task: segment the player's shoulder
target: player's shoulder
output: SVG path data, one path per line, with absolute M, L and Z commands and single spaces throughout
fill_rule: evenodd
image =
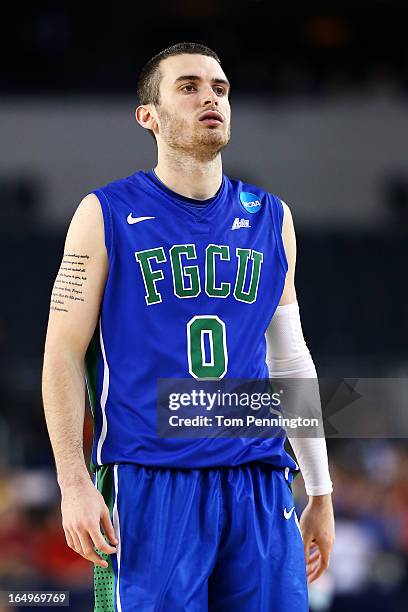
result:
M 99 222 L 101 218 L 101 211 L 100 200 L 94 192 L 89 192 L 79 201 L 73 215 L 71 222 L 84 226 L 88 226 L 92 227 L 93 224 Z
M 254 184 L 238 178 L 227 177 L 228 180 L 232 189 L 241 192 L 252 193 L 259 196 L 267 196 L 271 198 L 276 199 L 275 198 L 284 204 L 283 200 L 275 193 L 270 191 L 263 187 L 259 185 Z
M 282 205 L 283 211 L 285 217 L 292 218 L 292 215 L 291 210 L 289 206 L 285 201 L 280 198 L 280 201 Z
M 74 212 L 67 231 L 66 244 L 76 248 L 84 248 L 91 249 L 92 253 L 96 253 L 103 242 L 103 232 L 104 230 L 102 213 L 99 201 L 95 194 L 89 193 L 81 200 Z
M 94 223 L 102 223 L 105 206 L 109 206 L 114 199 L 112 196 L 121 194 L 129 191 L 129 185 L 134 179 L 135 174 L 130 176 L 114 180 L 95 188 L 84 196 L 80 202 L 75 212 L 74 217 L 81 220 L 81 223 L 86 223 L 92 225 Z
M 290 216 L 290 210 L 288 205 L 284 202 L 280 196 L 258 185 L 244 181 L 244 180 L 228 177 L 228 180 L 231 186 L 231 189 L 239 194 L 240 199 L 251 199 L 252 196 L 256 196 L 260 201 L 266 200 L 271 207 L 277 208 L 282 216 L 287 210 Z

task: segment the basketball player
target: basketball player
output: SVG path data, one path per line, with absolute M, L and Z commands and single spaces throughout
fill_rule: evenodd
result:
M 325 438 L 290 439 L 299 467 L 284 450 L 284 438 L 161 439 L 156 432 L 156 383 L 158 378 L 267 378 L 273 376 L 316 377 L 316 371 L 302 334 L 294 284 L 295 238 L 291 213 L 278 197 L 222 174 L 221 152 L 230 139 L 229 83 L 216 54 L 201 44 L 181 43 L 150 59 L 140 75 L 136 120 L 156 138 L 158 159 L 155 169 L 118 180 L 87 195 L 76 210 L 67 234 L 62 264 L 53 289 L 46 342 L 43 377 L 44 406 L 62 497 L 63 524 L 68 545 L 95 565 L 95 610 L 175 612 L 179 611 L 302 612 L 307 610 L 307 581 L 312 582 L 327 568 L 335 534 Z M 90 479 L 84 459 L 82 443 L 85 374 L 95 423 L 93 455 L 94 484 Z M 300 467 L 310 499 L 299 524 L 294 509 L 291 482 Z M 211 339 L 211 359 L 205 354 L 203 336 Z

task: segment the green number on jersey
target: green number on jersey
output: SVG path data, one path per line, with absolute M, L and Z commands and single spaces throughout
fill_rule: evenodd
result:
M 228 358 L 226 342 L 226 330 L 225 323 L 215 315 L 196 315 L 187 324 L 187 333 L 188 353 L 189 371 L 192 376 L 199 380 L 218 380 L 224 377 L 227 370 Z M 208 337 L 210 348 L 210 353 L 209 360 L 206 356 L 205 347 L 205 337 Z

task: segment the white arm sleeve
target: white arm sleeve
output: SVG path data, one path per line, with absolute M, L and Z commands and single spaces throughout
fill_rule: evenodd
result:
M 266 332 L 267 354 L 267 362 L 270 378 L 315 378 L 317 390 L 316 397 L 319 406 L 314 406 L 314 411 L 318 410 L 321 416 L 320 396 L 318 392 L 317 373 L 311 356 L 304 339 L 301 325 L 298 302 L 294 302 L 288 305 L 278 306 Z M 313 496 L 326 494 L 332 492 L 333 488 L 329 472 L 326 442 L 324 437 L 309 438 L 295 437 L 288 436 L 303 477 L 307 494 Z

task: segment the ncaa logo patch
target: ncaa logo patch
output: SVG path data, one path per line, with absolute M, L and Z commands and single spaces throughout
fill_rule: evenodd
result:
M 261 202 L 258 196 L 252 193 L 242 191 L 239 196 L 241 204 L 245 210 L 249 213 L 253 214 L 259 212 L 261 206 Z

